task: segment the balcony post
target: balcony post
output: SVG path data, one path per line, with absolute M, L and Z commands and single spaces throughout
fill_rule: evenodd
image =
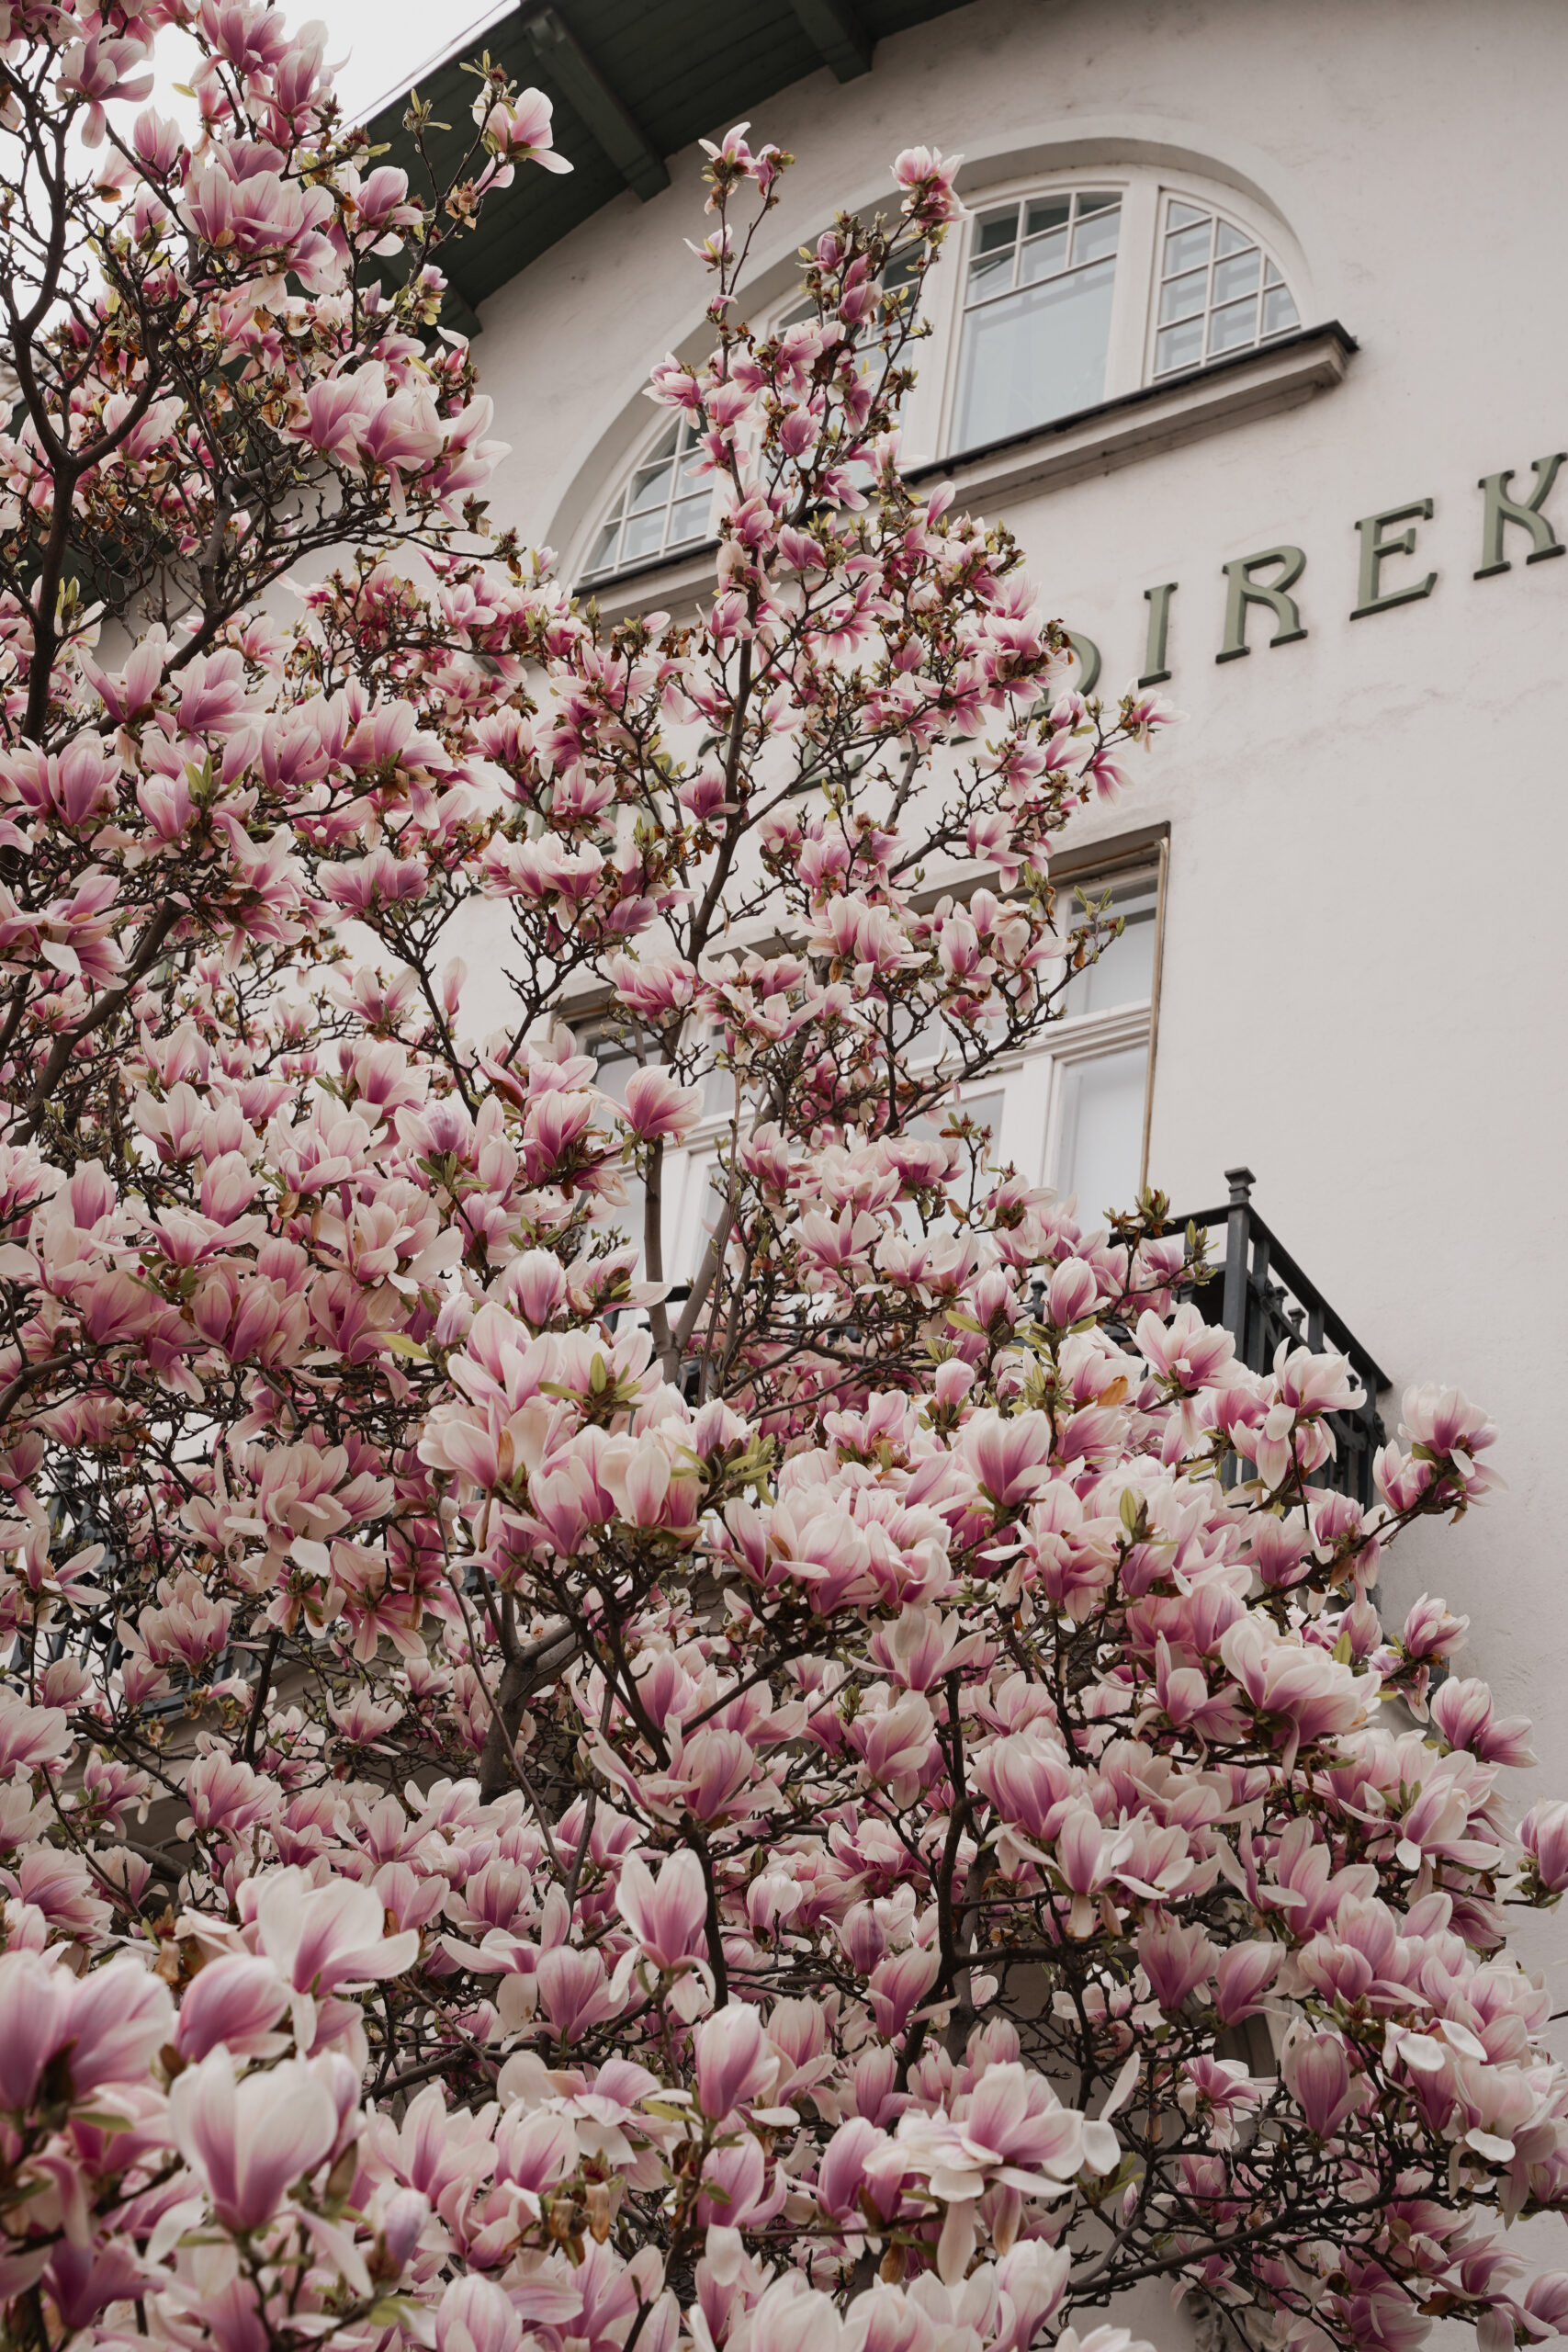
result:
M 1224 1283 L 1223 1323 L 1235 1339 L 1238 1361 L 1247 1362 L 1247 1284 L 1250 1230 L 1250 1190 L 1256 1180 L 1251 1169 L 1242 1166 L 1224 1171 L 1230 1190 Z

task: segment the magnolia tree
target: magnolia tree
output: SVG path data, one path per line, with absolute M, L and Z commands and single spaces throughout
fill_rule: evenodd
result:
M 1334 1490 L 1330 1416 L 1353 1397 L 1347 1363 L 1296 1349 L 1257 1375 L 1192 1298 L 1201 1251 L 1150 1197 L 1108 1227 L 992 1164 L 962 1089 L 1042 1032 L 1109 922 L 1053 899 L 1048 845 L 1164 714 L 1082 701 L 1010 541 L 900 481 L 895 432 L 922 277 L 956 211 L 951 163 L 904 153 L 894 217 L 838 223 L 803 260 L 813 313 L 772 336 L 748 331 L 737 286 L 787 158 L 733 135 L 710 157 L 713 356 L 656 370 L 652 398 L 690 418 L 721 497 L 717 587 L 698 616 L 604 624 L 483 523 L 488 414 L 463 342 L 439 330 L 439 250 L 521 159 L 550 165 L 548 106 L 482 64 L 460 182 L 412 188 L 337 112 L 321 48 L 248 0 L 19 4 L 7 18 L 3 303 L 15 388 L 0 507 L 1 1466 L 6 1499 L 0 1738 L 0 2282 L 9 2341 L 337 2352 L 996 2352 L 1122 2343 L 1115 2299 L 1160 2279 L 1235 2344 L 1406 2347 L 1454 2313 L 1494 2352 L 1568 2325 L 1568 2277 L 1525 2279 L 1501 2226 L 1568 2205 L 1568 2086 L 1542 2052 L 1548 1997 L 1504 1948 L 1504 1905 L 1551 1903 L 1568 1882 L 1568 1807 L 1506 1825 L 1496 1780 L 1526 1749 L 1478 1681 L 1443 1677 L 1463 1624 L 1427 1600 L 1392 1632 L 1371 1597 L 1390 1542 L 1483 1494 L 1491 1425 L 1453 1391 L 1413 1391 L 1370 1511 Z M 716 1107 L 725 1122 L 706 1253 L 675 1298 L 662 1228 L 668 1155 Z M 503 900 L 513 928 L 513 1024 L 472 1041 L 450 937 L 473 899 Z M 199 135 L 136 107 L 155 30 L 194 39 Z M 573 1005 L 616 1023 L 637 1069 L 615 1102 L 566 1023 Z M 352 547 L 284 629 L 261 593 L 313 552 Z

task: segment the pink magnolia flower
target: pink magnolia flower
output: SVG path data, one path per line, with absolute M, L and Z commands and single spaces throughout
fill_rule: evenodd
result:
M 412 1964 L 418 1954 L 420 1937 L 413 1929 L 389 1937 L 383 1934 L 384 1915 L 378 1899 L 371 1888 L 343 1880 L 312 1888 L 300 1869 L 276 1871 L 264 1879 L 254 1910 L 257 1945 L 294 1991 L 324 1996 L 341 1985 L 394 1976 Z
M 21 2113 L 31 2104 L 45 2068 L 59 2060 L 66 2095 L 80 2098 L 108 2085 L 141 2082 L 153 2056 L 174 2031 L 174 2007 L 166 1987 L 136 1959 L 119 1959 L 78 1979 L 58 1962 L 39 1952 L 17 1949 L 0 1958 L 0 2109 Z
M 1215 1967 L 1215 2010 L 1223 2026 L 1230 2027 L 1258 2012 L 1261 1995 L 1274 1980 L 1283 1957 L 1283 1947 L 1265 1941 L 1248 1941 L 1230 1946 L 1219 1955 Z
M 338 2107 L 324 2077 L 304 2061 L 295 2060 L 237 2079 L 231 2052 L 220 2046 L 178 2077 L 170 2095 L 170 2119 L 177 2146 L 209 2194 L 218 2221 L 238 2231 L 255 2231 L 274 2217 L 290 2183 L 310 2175 L 333 2149 L 339 2132 Z
M 1328 2138 L 1337 2130 L 1356 2106 L 1362 2088 L 1362 2079 L 1352 2074 L 1344 2043 L 1331 2032 L 1292 2032 L 1281 2052 L 1280 2066 L 1286 2087 L 1301 2109 L 1308 2128 L 1318 2138 Z
M 766 2038 L 759 2012 L 747 2004 L 732 2001 L 698 2027 L 694 2040 L 696 2096 L 704 2113 L 717 2120 L 728 2115 L 743 2103 L 752 2101 L 773 2081 L 778 2060 Z
M 275 2055 L 283 2040 L 270 2032 L 288 2003 L 289 1988 L 269 1959 L 231 1954 L 212 1962 L 200 1971 L 183 1996 L 174 2044 L 186 2060 L 200 2061 L 220 2042 L 236 2057 Z
M 642 1858 L 634 1855 L 623 1865 L 616 1892 L 616 1906 L 631 1928 L 647 1957 L 660 1970 L 673 1970 L 688 1960 L 705 1957 L 706 1890 L 698 1856 L 686 1849 L 665 1859 L 656 1879 Z
M 510 2299 L 499 2285 L 479 2274 L 453 2279 L 446 2288 L 435 2316 L 435 2338 L 439 2352 L 517 2352 L 523 2339 L 523 2320 Z
M 649 1065 L 635 1071 L 626 1084 L 624 1108 L 630 1132 L 641 1140 L 660 1138 L 682 1142 L 702 1116 L 703 1094 L 700 1087 L 682 1087 L 665 1068 Z
M 1176 2012 L 1197 1988 L 1206 1983 L 1214 1970 L 1218 1955 L 1203 1928 L 1168 1918 L 1146 1920 L 1138 1937 L 1138 1956 L 1156 1999 L 1166 2012 Z
M 940 150 L 918 146 L 902 151 L 892 164 L 893 176 L 905 193 L 905 209 L 923 228 L 962 217 L 964 209 L 954 192 L 954 183 L 964 158 L 959 153 L 943 158 Z
M 1529 1810 L 1519 1826 L 1519 1842 L 1534 1862 L 1542 1886 L 1553 1895 L 1568 1889 L 1568 1802 L 1557 1800 L 1540 1803 Z
M 551 174 L 568 174 L 574 168 L 570 161 L 553 153 L 553 102 L 536 88 L 531 86 L 519 93 L 514 100 L 487 107 L 483 93 L 476 104 L 476 119 L 479 119 L 487 144 L 508 163 L 517 160 L 532 162 Z M 504 186 L 509 174 L 497 183 Z
M 1276 1718 L 1285 1728 L 1286 1770 L 1290 1769 L 1301 1741 L 1314 1741 L 1348 1729 L 1362 1720 L 1379 1689 L 1374 1676 L 1356 1674 L 1324 1652 L 1280 1635 L 1262 1615 L 1251 1611 L 1229 1627 L 1220 1639 L 1221 1658 L 1261 1715 Z
M 1498 1718 L 1495 1713 L 1491 1692 L 1481 1680 L 1450 1678 L 1431 1698 L 1429 1711 L 1432 1723 L 1450 1747 L 1466 1749 L 1483 1761 L 1526 1768 L 1536 1760 L 1529 1747 L 1529 1723 L 1525 1717 Z

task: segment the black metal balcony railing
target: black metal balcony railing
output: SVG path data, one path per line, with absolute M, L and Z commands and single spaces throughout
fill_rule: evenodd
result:
M 1364 1392 L 1359 1406 L 1325 1417 L 1336 1441 L 1337 1453 L 1315 1473 L 1312 1482 L 1351 1496 L 1364 1507 L 1375 1502 L 1371 1462 L 1387 1436 L 1376 1406 L 1379 1395 L 1391 1385 L 1386 1374 L 1281 1244 L 1251 1203 L 1253 1170 L 1240 1166 L 1224 1171 L 1231 1193 L 1227 1205 L 1168 1220 L 1166 1232 L 1183 1232 L 1189 1223 L 1224 1237 L 1223 1270 L 1190 1293 L 1207 1321 L 1224 1327 L 1235 1340 L 1237 1358 L 1257 1373 L 1269 1370 L 1280 1340 L 1319 1351 L 1326 1345 L 1348 1357 Z

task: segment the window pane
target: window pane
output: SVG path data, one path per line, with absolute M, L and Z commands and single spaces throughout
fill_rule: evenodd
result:
M 1270 288 L 1264 295 L 1263 331 L 1264 336 L 1271 336 L 1299 324 L 1299 315 L 1292 299 L 1286 288 L 1281 286 Z
M 1245 301 L 1213 312 L 1210 321 L 1209 350 L 1213 354 L 1244 346 L 1255 341 L 1257 334 L 1257 298 L 1250 298 Z
M 1190 367 L 1201 361 L 1202 355 L 1202 323 L 1201 318 L 1179 326 L 1165 329 L 1158 335 L 1156 346 L 1156 373 L 1164 374 Z
M 628 564 L 660 553 L 662 549 L 665 518 L 663 503 L 652 512 L 629 517 L 626 525 L 622 552 L 622 563 Z
M 1201 313 L 1204 308 L 1208 272 L 1200 269 L 1186 276 L 1169 280 L 1162 289 L 1159 314 L 1161 323 L 1170 323 Z
M 1102 399 L 1114 265 L 1111 260 L 1068 277 L 1032 287 L 971 315 L 964 332 L 956 433 L 958 449 L 973 448 L 1091 405 Z
M 1067 265 L 1067 232 L 1064 229 L 1024 244 L 1021 252 L 1020 276 L 1021 283 L 1029 283 L 1060 274 Z
M 1063 1097 L 1055 1182 L 1059 1193 L 1077 1193 L 1081 1221 L 1094 1224 L 1108 1209 L 1131 1207 L 1138 1182 L 1147 1061 L 1146 1048 L 1140 1046 L 1067 1067 L 1062 1073 Z
M 993 1149 L 999 1133 L 1004 1097 L 1000 1091 L 972 1098 L 964 1098 L 957 1109 L 990 1131 Z M 911 1136 L 923 1139 L 937 1139 L 955 1115 L 955 1106 L 949 1101 L 938 1104 L 933 1111 L 909 1122 L 907 1132 Z
M 1042 199 L 1032 203 L 1027 208 L 1026 234 L 1031 236 L 1064 226 L 1070 220 L 1071 198 Z
M 639 470 L 634 479 L 630 504 L 631 514 L 643 514 L 655 507 L 662 507 L 668 499 L 672 465 L 668 459 L 661 463 Z
M 1114 890 L 1111 911 L 1123 920 L 1122 933 L 1108 944 L 1094 963 L 1071 979 L 1062 1000 L 1068 1015 L 1081 1015 L 1148 1001 L 1152 995 L 1156 903 L 1155 885 L 1150 883 L 1129 883 Z M 1070 932 L 1082 921 L 1083 910 L 1065 893 L 1057 900 L 1056 924 L 1063 932 Z M 1086 886 L 1086 895 L 1098 899 L 1104 890 L 1091 882 Z
M 1210 254 L 1212 223 L 1205 220 L 1199 226 L 1187 228 L 1167 235 L 1165 252 L 1165 275 L 1169 276 L 1207 263 Z
M 1221 257 L 1237 253 L 1251 245 L 1253 241 L 1247 233 L 1222 220 L 1218 225 L 1216 254 Z
M 1173 201 L 1169 208 L 1168 219 L 1170 227 L 1177 228 L 1205 220 L 1208 217 L 1199 209 L 1179 201 Z
M 607 1045 L 599 1054 L 593 1082 L 615 1102 L 624 1104 L 628 1082 L 640 1065 L 635 1055 L 624 1049 L 615 1042 Z
M 1115 254 L 1118 243 L 1120 220 L 1119 206 L 1097 212 L 1089 219 L 1080 217 L 1074 230 L 1073 258 L 1075 266 L 1099 261 Z
M 1089 193 L 1079 193 L 1077 199 L 1077 210 L 1080 219 L 1089 213 L 1100 211 L 1108 208 L 1119 206 L 1121 197 L 1114 191 Z
M 1012 246 L 1000 253 L 979 255 L 971 264 L 967 300 L 974 302 L 1011 288 L 1014 254 Z
M 706 536 L 710 508 L 710 497 L 705 490 L 697 496 L 678 502 L 672 508 L 667 543 L 672 549 Z
M 1255 247 L 1251 252 L 1217 262 L 1214 269 L 1213 300 L 1217 305 L 1256 292 L 1259 282 L 1260 256 Z
M 613 567 L 615 560 L 619 529 L 618 518 L 604 526 L 591 553 L 586 569 L 590 574 Z
M 1017 207 L 1009 207 L 1005 210 L 987 216 L 980 221 L 975 250 L 979 254 L 989 254 L 1010 246 L 1015 242 L 1017 228 Z

